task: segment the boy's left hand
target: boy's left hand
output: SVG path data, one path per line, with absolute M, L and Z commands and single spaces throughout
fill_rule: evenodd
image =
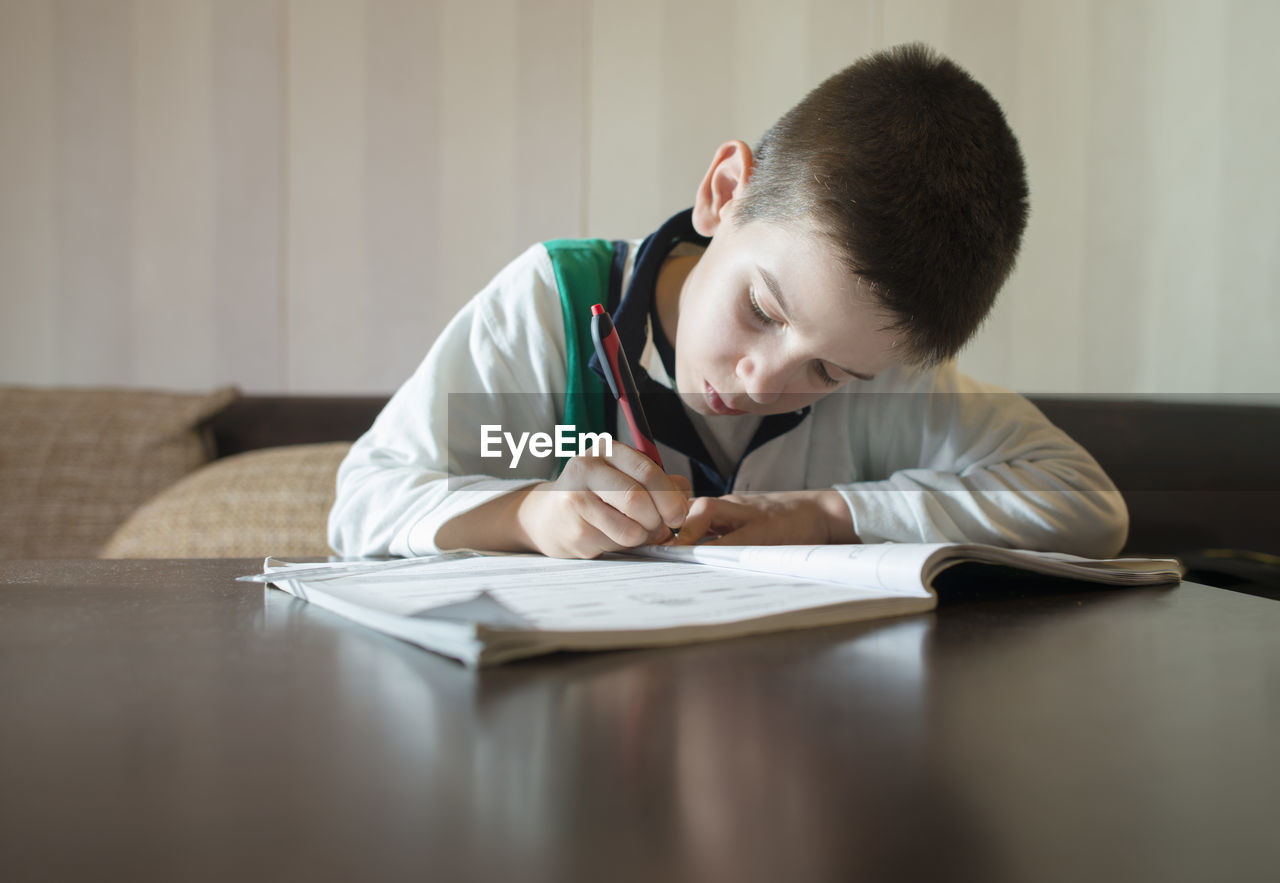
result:
M 766 545 L 852 543 L 860 542 L 853 530 L 852 520 L 843 498 L 834 490 L 799 491 L 758 493 L 694 498 L 676 543 L 680 545 L 692 545 L 711 535 L 710 544 L 731 545 Z

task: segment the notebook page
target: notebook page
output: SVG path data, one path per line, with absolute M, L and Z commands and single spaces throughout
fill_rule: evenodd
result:
M 884 591 L 695 564 L 636 559 L 566 560 L 529 556 L 486 557 L 447 561 L 427 558 L 417 567 L 391 561 L 395 566 L 325 579 L 319 574 L 296 574 L 289 580 L 306 591 L 308 587 L 351 602 L 405 616 L 423 616 L 430 608 L 462 602 L 484 591 L 536 629 L 552 631 L 635 630 L 731 622 L 838 604 L 886 598 Z
M 922 580 L 922 572 L 931 555 L 949 544 L 882 544 L 744 546 L 648 546 L 635 550 L 636 554 L 671 561 L 698 562 L 724 567 L 764 573 L 789 575 L 873 591 L 881 595 L 904 595 L 923 598 L 930 594 Z

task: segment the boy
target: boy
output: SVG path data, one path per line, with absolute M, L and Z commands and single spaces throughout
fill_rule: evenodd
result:
M 588 557 L 645 543 L 713 541 L 727 543 L 977 542 L 1105 557 L 1118 553 L 1127 534 L 1127 513 L 1120 495 L 1092 458 L 1019 396 L 958 375 L 951 358 L 978 328 L 1014 263 L 1028 211 L 1021 152 L 994 99 L 956 65 L 917 44 L 876 53 L 828 79 L 781 119 L 753 150 L 738 140 L 719 146 L 688 210 L 642 242 L 560 241 L 535 246 L 506 268 L 460 312 L 340 468 L 329 541 L 342 556 L 419 555 L 454 548 L 539 552 L 558 557 Z M 635 372 L 664 468 L 637 451 L 611 400 L 602 421 L 619 443 L 559 461 L 528 441 L 530 429 L 550 435 L 563 420 L 579 429 L 603 385 L 584 330 L 592 302 L 606 304 Z M 599 432 L 600 414 L 585 421 Z

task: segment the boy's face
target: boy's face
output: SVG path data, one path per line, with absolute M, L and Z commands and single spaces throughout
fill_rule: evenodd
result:
M 770 414 L 798 410 L 846 384 L 864 382 L 894 364 L 893 333 L 881 329 L 886 318 L 874 308 L 862 282 L 845 267 L 831 241 L 808 225 L 792 226 L 757 220 L 740 226 L 732 222 L 734 203 L 729 203 L 705 253 L 689 268 L 673 260 L 670 286 L 659 286 L 658 316 L 669 336 L 674 328 L 677 386 L 688 406 L 705 415 Z

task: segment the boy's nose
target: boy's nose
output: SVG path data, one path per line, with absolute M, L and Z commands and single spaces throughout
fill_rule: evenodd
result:
M 767 361 L 749 358 L 743 358 L 739 364 L 739 373 L 744 381 L 745 390 L 750 399 L 757 404 L 768 405 L 778 401 L 785 389 L 786 379 L 782 371 L 770 365 Z

